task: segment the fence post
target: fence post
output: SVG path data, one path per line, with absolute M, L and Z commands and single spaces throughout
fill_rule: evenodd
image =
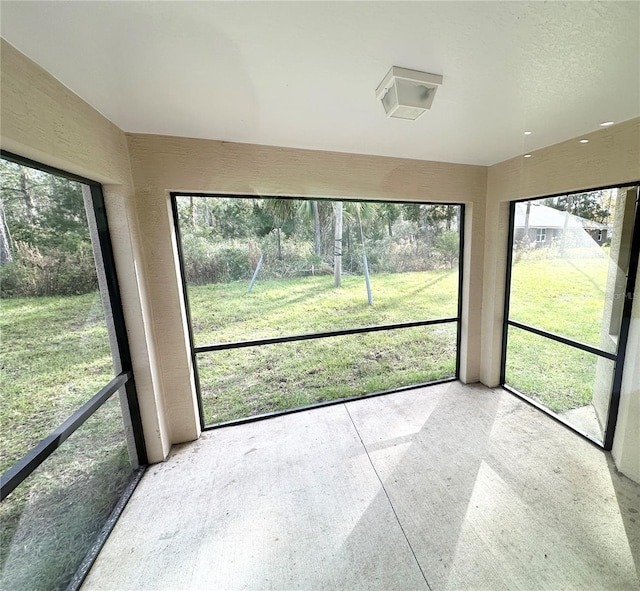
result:
M 258 275 L 259 272 L 262 265 L 264 254 L 261 254 L 261 256 L 257 265 L 249 286 L 247 292 L 247 294 L 251 292 Z
M 366 254 L 363 254 L 363 261 L 365 280 L 367 292 L 368 302 L 369 305 L 373 305 L 373 301 L 369 275 L 368 264 Z

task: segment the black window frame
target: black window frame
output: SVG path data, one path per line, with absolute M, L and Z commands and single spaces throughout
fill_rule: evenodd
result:
M 500 383 L 502 388 L 541 411 L 591 443 L 606 451 L 611 451 L 617 422 L 627 343 L 633 305 L 640 252 L 640 179 L 635 181 L 570 191 L 520 199 L 510 201 L 509 221 L 507 243 L 506 272 L 500 376 Z M 513 320 L 509 319 L 513 254 L 515 239 L 515 211 L 517 203 L 525 203 L 530 201 L 609 189 L 619 189 L 636 187 L 634 225 L 629 254 L 629 268 L 627 274 L 626 286 L 616 353 L 611 353 L 575 340 Z M 506 368 L 509 325 L 523 330 L 598 356 L 614 362 L 614 368 L 609 406 L 602 441 L 568 421 L 539 402 L 514 388 L 506 384 Z
M 269 418 L 343 403 L 347 401 L 364 399 L 459 380 L 460 372 L 460 347 L 462 332 L 463 287 L 464 267 L 465 204 L 461 202 L 407 201 L 344 198 L 332 198 L 305 196 L 254 195 L 248 194 L 171 191 L 170 196 L 184 306 L 186 316 L 194 381 L 201 429 L 205 431 L 224 427 L 249 423 Z M 260 198 L 334 202 L 363 202 L 382 203 L 456 206 L 460 208 L 458 265 L 458 292 L 457 313 L 456 317 L 411 322 L 340 329 L 267 338 L 220 343 L 196 346 L 189 300 L 177 202 L 177 197 L 229 198 L 246 199 Z M 456 361 L 455 372 L 453 376 L 418 384 L 413 384 L 388 390 L 347 397 L 281 410 L 210 424 L 206 424 L 198 370 L 197 355 L 215 351 L 333 337 L 451 323 L 457 322 L 456 339 Z
M 89 188 L 94 220 L 88 220 L 89 226 L 94 223 L 98 242 L 94 246 L 99 255 L 95 261 L 96 267 L 105 274 L 106 294 L 100 294 L 109 301 L 110 313 L 106 317 L 115 338 L 116 350 L 111 350 L 115 361 L 113 378 L 48 435 L 33 447 L 0 476 L 0 501 L 4 500 L 41 465 L 76 431 L 108 401 L 118 392 L 123 391 L 126 404 L 121 406 L 131 433 L 131 441 L 127 440 L 132 466 L 132 476 L 122 495 L 68 586 L 72 590 L 79 589 L 83 581 L 146 469 L 148 460 L 126 328 L 102 188 L 100 183 L 1 149 L 0 158 L 10 162 L 78 182 Z

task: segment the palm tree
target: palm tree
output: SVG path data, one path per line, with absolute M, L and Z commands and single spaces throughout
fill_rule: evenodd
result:
M 364 249 L 364 236 L 362 220 L 371 219 L 375 214 L 375 209 L 373 204 L 366 202 L 334 202 L 334 214 L 335 218 L 334 225 L 334 285 L 339 288 L 341 283 L 343 245 L 343 217 L 348 221 L 358 220 L 362 243 Z M 366 268 L 366 256 L 363 260 Z M 368 275 L 368 268 L 366 271 Z
M 298 211 L 304 219 L 313 219 L 314 246 L 314 254 L 320 258 L 322 255 L 322 229 L 318 201 L 314 200 L 301 200 L 298 206 Z
M 296 209 L 296 201 L 288 198 L 270 198 L 263 201 L 265 211 L 269 214 L 273 221 L 273 227 L 276 231 L 277 241 L 277 253 L 278 260 L 282 260 L 281 235 L 281 229 L 286 223 L 295 219 Z
M 334 225 L 334 251 L 333 255 L 334 259 L 334 283 L 335 287 L 341 287 L 342 263 L 342 249 L 343 227 L 343 203 L 339 201 L 334 203 L 335 224 Z

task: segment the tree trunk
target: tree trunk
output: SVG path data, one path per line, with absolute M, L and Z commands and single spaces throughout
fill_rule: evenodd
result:
M 277 256 L 278 260 L 282 260 L 281 239 L 281 237 L 280 228 L 276 228 L 277 238 Z
M 189 200 L 189 221 L 192 228 L 195 228 L 196 224 L 195 222 L 194 197 L 190 195 Z
M 527 202 L 525 217 L 524 232 L 523 241 L 526 246 L 530 241 L 529 236 L 529 226 L 531 206 L 531 202 Z
M 342 263 L 342 241 L 343 219 L 343 202 L 335 202 L 335 220 L 334 243 L 334 281 L 335 287 L 340 287 L 341 283 Z
M 8 229 L 6 225 L 4 213 L 4 209 L 2 204 L 0 201 L 0 265 L 6 262 L 12 261 L 12 253 L 11 255 L 9 236 Z
M 318 201 L 312 201 L 313 221 L 314 233 L 315 249 L 315 253 L 318 257 L 322 255 L 322 245 L 321 226 L 318 205 Z
M 22 167 L 20 167 L 20 173 L 19 177 L 20 183 L 20 188 L 19 190 L 23 198 L 25 204 L 26 216 L 28 220 L 33 220 L 36 215 L 36 209 L 29 189 L 27 186 L 27 179 L 26 170 Z

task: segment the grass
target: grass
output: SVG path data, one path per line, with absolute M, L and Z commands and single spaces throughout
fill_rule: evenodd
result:
M 431 327 L 422 327 L 379 333 L 335 337 L 324 339 L 230 350 L 198 355 L 198 363 L 205 419 L 208 424 L 326 401 L 355 396 L 455 376 L 456 336 L 455 324 Z
M 213 423 L 436 380 L 455 375 L 456 337 L 454 324 L 445 326 L 425 327 L 207 353 L 198 355 L 198 367 L 206 423 Z M 188 287 L 195 339 L 199 345 L 315 332 L 456 316 L 458 277 L 456 270 L 416 273 L 376 275 L 372 277 L 373 305 L 368 305 L 363 277 L 344 277 L 340 289 L 334 288 L 333 277 L 324 276 L 287 280 L 258 282 L 249 295 L 245 282 Z
M 510 318 L 552 332 L 595 346 L 600 345 L 600 330 L 603 318 L 607 274 L 609 262 L 607 258 L 564 259 L 552 258 L 516 263 L 512 269 L 512 287 L 510 303 Z
M 1 365 L 2 395 L 0 399 L 0 422 L 3 426 L 3 434 L 0 438 L 0 471 L 4 471 L 114 377 L 108 338 L 101 302 L 97 293 L 78 296 L 62 297 L 1 299 L 0 329 L 3 343 Z
M 594 386 L 601 381 L 597 380 L 598 356 L 554 342 L 539 336 L 511 327 L 509 333 L 506 373 L 507 384 L 537 400 L 553 411 L 559 413 L 590 404 L 594 394 Z M 600 361 L 610 373 L 613 369 L 613 361 Z
M 364 277 L 345 276 L 342 280 L 342 285 L 338 290 L 334 286 L 332 276 L 320 276 L 286 280 L 258 281 L 249 295 L 246 282 L 241 282 L 188 287 L 196 345 L 202 345 L 217 342 L 226 342 L 382 324 L 457 316 L 457 271 L 430 271 L 432 272 L 372 275 L 371 281 L 374 305 L 368 307 Z
M 513 265 L 510 318 L 597 347 L 601 344 L 601 328 L 604 310 L 606 282 L 609 262 L 607 258 L 578 258 L 571 260 L 555 258 L 520 262 Z M 614 366 L 611 362 L 599 361 L 596 356 L 512 327 L 509 332 L 506 373 L 507 384 L 537 400 L 555 412 L 560 413 L 589 404 L 594 396 L 594 388 L 610 387 L 608 376 Z
M 129 462 L 118 399 L 112 398 L 76 432 L 43 464 L 8 497 L 0 505 L 0 561 L 1 569 L 0 588 L 15 591 L 47 591 L 66 588 L 130 479 L 132 472 Z
M 118 399 L 112 398 L 94 415 L 41 466 L 0 504 L 0 588 L 14 590 L 65 589 L 118 499 L 131 474 Z M 100 301 L 96 294 L 80 296 L 2 300 L 2 395 L 0 399 L 0 421 L 2 425 L 0 440 L 0 465 L 3 472 L 94 394 L 113 377 L 110 349 Z

